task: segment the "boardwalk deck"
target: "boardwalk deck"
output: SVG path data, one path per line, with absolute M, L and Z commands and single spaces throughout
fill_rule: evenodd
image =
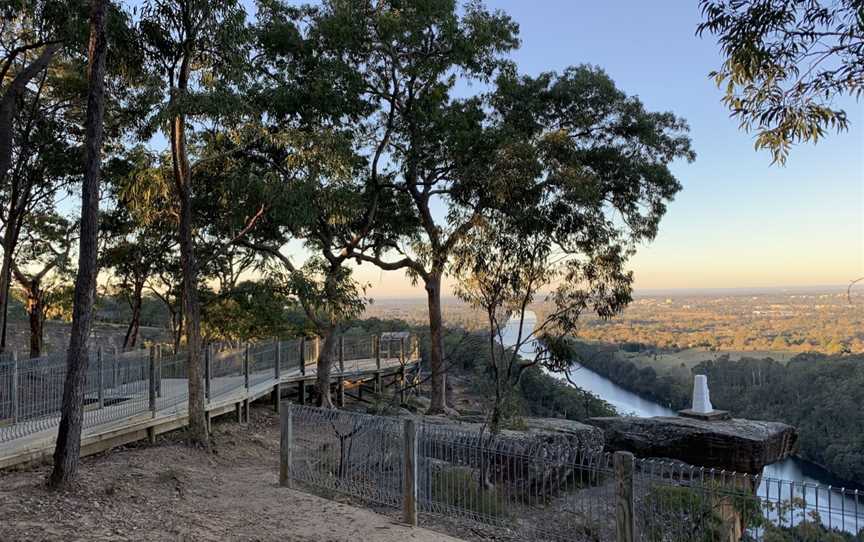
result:
M 146 381 L 131 382 L 110 390 L 111 401 L 104 401 L 100 408 L 96 397 L 88 397 L 90 404 L 85 411 L 85 420 L 92 416 L 91 423 L 82 432 L 81 456 L 97 453 L 185 426 L 188 422 L 187 409 L 188 379 L 164 377 L 159 379 L 159 390 L 154 409 L 133 408 L 149 404 L 149 387 Z M 317 377 L 315 364 L 307 364 L 302 372 L 299 366 L 282 367 L 277 380 L 275 367 L 248 371 L 248 386 L 246 375 L 216 376 L 210 378 L 210 397 L 206 403 L 206 410 L 210 418 L 240 410 L 248 403 L 273 394 L 274 390 L 287 384 L 311 384 Z M 46 461 L 52 455 L 60 415 L 42 417 L 38 422 L 46 429 L 9 438 L 16 426 L 0 427 L 0 437 L 8 431 L 6 440 L 0 438 L 0 469 L 23 464 Z M 379 377 L 396 375 L 417 365 L 418 359 L 408 359 L 402 362 L 399 357 L 381 357 L 379 366 L 375 358 L 355 359 L 345 363 L 345 369 L 340 373 L 336 366 L 331 377 L 332 382 L 352 382 L 373 380 Z

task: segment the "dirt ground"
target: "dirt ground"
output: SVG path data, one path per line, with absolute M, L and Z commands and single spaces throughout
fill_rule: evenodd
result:
M 78 484 L 67 492 L 51 492 L 43 485 L 49 467 L 0 474 L 0 541 L 105 541 L 109 540 L 150 541 L 361 541 L 453 541 L 457 539 L 419 528 L 411 528 L 369 511 L 278 486 L 278 417 L 266 408 L 252 408 L 250 425 L 239 425 L 228 418 L 214 423 L 214 447 L 211 453 L 189 449 L 182 444 L 182 435 L 177 433 L 161 436 L 157 445 L 139 444 L 83 459 Z

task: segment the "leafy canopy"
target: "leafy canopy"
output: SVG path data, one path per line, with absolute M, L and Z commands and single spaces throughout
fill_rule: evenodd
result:
M 784 164 L 792 145 L 801 142 L 817 142 L 829 130 L 847 130 L 849 121 L 846 111 L 837 107 L 835 102 L 839 96 L 852 96 L 858 101 L 864 89 L 864 8 L 859 0 L 840 0 L 833 2 L 818 0 L 701 0 L 700 4 L 704 21 L 698 26 L 697 35 L 715 34 L 725 59 L 721 67 L 710 74 L 719 86 L 725 88 L 724 102 L 744 130 L 756 132 L 755 148 L 769 150 L 775 163 Z

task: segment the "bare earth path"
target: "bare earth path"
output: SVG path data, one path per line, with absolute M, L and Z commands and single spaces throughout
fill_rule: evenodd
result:
M 47 466 L 27 471 L 0 473 L 0 538 L 3 542 L 49 540 L 248 541 L 424 541 L 457 541 L 451 537 L 419 528 L 412 529 L 375 513 L 299 492 L 278 487 L 278 418 L 263 408 L 252 409 L 252 422 L 245 427 L 230 421 L 214 423 L 214 454 L 184 448 L 177 435 L 167 435 L 154 446 L 141 445 L 83 459 L 80 480 L 75 490 L 54 494 L 43 487 Z

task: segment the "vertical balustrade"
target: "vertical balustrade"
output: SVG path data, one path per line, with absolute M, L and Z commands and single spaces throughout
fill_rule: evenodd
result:
M 339 374 L 337 385 L 337 404 L 340 408 L 344 406 L 344 360 L 344 337 L 340 335 L 338 345 L 338 352 Z
M 96 377 L 97 383 L 97 388 L 98 408 L 100 409 L 104 408 L 104 373 L 103 350 L 100 345 L 97 349 L 96 369 L 97 373 Z

